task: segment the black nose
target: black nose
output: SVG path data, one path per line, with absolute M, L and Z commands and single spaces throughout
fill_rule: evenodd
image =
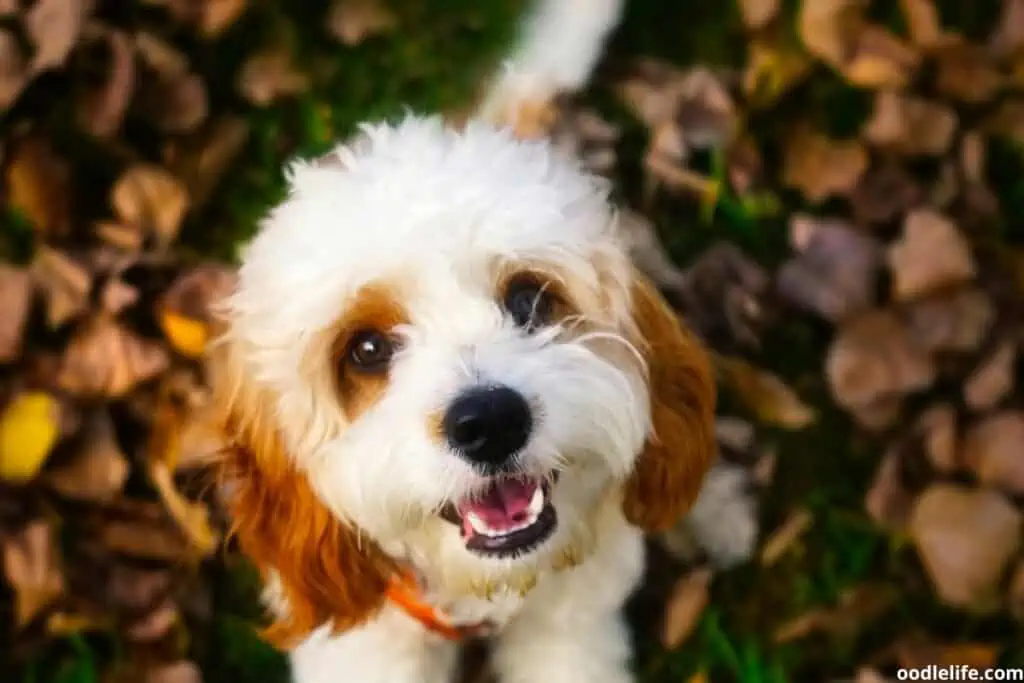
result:
M 450 446 L 465 458 L 473 462 L 491 467 L 500 466 L 525 445 L 529 437 L 532 425 L 532 419 L 529 405 L 521 394 L 507 387 L 500 386 L 471 389 L 457 397 L 444 415 L 443 428 Z

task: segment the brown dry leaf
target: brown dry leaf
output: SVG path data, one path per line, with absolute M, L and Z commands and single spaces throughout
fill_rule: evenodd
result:
M 790 240 L 798 254 L 780 267 L 776 279 L 776 289 L 784 300 L 820 315 L 833 323 L 869 308 L 874 302 L 877 276 L 882 263 L 882 248 L 877 240 L 839 219 L 819 219 L 803 214 L 795 214 L 790 221 Z
M 163 639 L 180 622 L 181 616 L 178 607 L 169 597 L 154 609 L 140 618 L 126 625 L 124 631 L 129 641 L 136 643 L 152 643 Z
M 78 106 L 78 120 L 81 127 L 94 136 L 106 138 L 114 135 L 120 128 L 136 88 L 136 75 L 134 46 L 130 37 L 125 32 L 114 30 L 105 30 L 101 35 L 107 47 L 108 74 L 100 85 L 85 92 Z
M 190 72 L 188 62 L 184 54 L 152 34 L 145 32 L 135 34 L 135 47 L 150 72 L 142 80 L 138 104 L 140 111 L 162 131 L 172 133 L 188 133 L 196 129 L 207 117 L 209 106 L 205 85 L 198 75 Z
M 961 234 L 954 223 L 943 215 L 928 209 L 912 211 L 906 218 L 902 236 L 889 249 L 888 259 L 893 277 L 893 295 L 897 300 L 909 301 L 942 289 L 972 280 L 976 274 L 975 264 L 968 242 Z
M 248 7 L 249 0 L 207 0 L 202 6 L 202 11 L 198 21 L 199 30 L 203 36 L 209 38 L 215 38 L 219 36 L 236 22 L 244 13 Z
M 996 24 L 996 29 L 989 42 L 990 49 L 995 56 L 1002 58 L 1013 57 L 1019 55 L 1024 47 L 1024 0 L 1004 0 L 1002 4 L 1002 14 Z
M 864 174 L 850 198 L 855 221 L 862 224 L 875 223 L 889 223 L 920 202 L 923 193 L 916 179 L 901 165 L 892 160 L 888 160 Z
M 876 89 L 887 88 L 897 89 L 905 87 L 913 76 L 921 61 L 920 55 L 891 32 L 882 26 L 868 25 L 861 28 L 853 42 L 850 54 L 840 68 L 842 73 L 852 85 L 864 88 Z
M 923 155 L 938 156 L 943 154 L 950 148 L 959 118 L 954 110 L 940 103 L 887 90 L 877 94 L 873 114 L 862 132 L 866 140 L 876 146 L 905 155 Z
M 923 440 L 925 453 L 931 465 L 940 473 L 950 474 L 957 470 L 959 466 L 957 448 L 957 417 L 955 408 L 951 405 L 942 403 L 932 406 L 922 413 L 915 427 L 917 432 Z
M 789 138 L 786 148 L 783 175 L 783 183 L 801 191 L 810 202 L 820 202 L 833 195 L 846 195 L 854 189 L 867 168 L 868 156 L 862 144 L 856 140 L 834 141 L 823 135 L 801 128 Z
M 60 403 L 51 395 L 38 391 L 28 391 L 17 395 L 6 404 L 0 417 L 0 480 L 17 484 L 31 481 L 42 467 L 61 435 L 62 411 Z
M 23 15 L 24 29 L 35 48 L 32 61 L 32 71 L 37 73 L 61 67 L 77 42 L 85 20 L 89 4 L 83 0 L 37 0 Z
M 11 144 L 5 172 L 6 198 L 8 205 L 26 217 L 42 236 L 50 238 L 66 235 L 70 225 L 69 189 L 70 175 L 66 162 L 58 157 L 49 141 L 37 136 L 31 136 Z
M 726 383 L 732 387 L 738 397 L 765 423 L 789 429 L 801 429 L 812 423 L 816 417 L 815 411 L 801 400 L 799 396 L 779 377 L 767 371 L 761 370 L 739 358 L 718 357 L 716 364 Z
M 862 16 L 867 4 L 864 0 L 815 0 L 811 2 L 801 2 L 798 20 L 798 30 L 802 41 L 810 53 L 833 66 L 838 67 L 845 63 L 851 51 L 851 47 L 863 24 Z
M 1002 137 L 1006 137 L 1018 142 L 1024 140 L 1024 99 L 1010 97 L 1000 103 L 984 124 L 983 130 L 990 134 Z
M 1022 514 L 997 492 L 983 489 L 971 489 L 952 484 L 940 483 L 929 487 L 919 498 L 911 515 L 910 534 L 916 545 L 922 561 L 940 599 L 954 606 L 982 610 L 994 608 L 998 603 L 1001 577 L 1021 544 Z
M 17 37 L 12 31 L 5 28 L 0 28 L 0 112 L 4 111 L 15 102 L 29 80 L 28 70 L 29 66 L 28 60 L 22 49 Z
M 895 648 L 897 662 L 900 667 L 907 669 L 922 669 L 931 665 L 939 667 L 958 667 L 965 666 L 980 670 L 991 669 L 997 664 L 1000 649 L 992 644 L 976 642 L 940 643 L 923 636 L 918 635 L 903 638 L 896 643 Z
M 1017 564 L 1010 581 L 1008 593 L 1008 602 L 1011 613 L 1018 619 L 1024 619 L 1024 559 Z
M 771 533 L 762 546 L 760 560 L 762 566 L 769 567 L 773 565 L 787 553 L 812 526 L 814 519 L 812 514 L 807 508 L 801 508 L 791 512 L 783 523 Z
M 111 278 L 104 286 L 100 294 L 100 305 L 105 312 L 114 315 L 118 314 L 135 303 L 139 297 L 139 293 L 137 289 L 116 278 Z
M 968 430 L 965 436 L 963 448 L 964 461 L 975 473 L 982 485 L 1007 491 L 1014 495 L 1024 495 L 1024 454 L 1021 449 L 1024 445 L 1024 412 L 1008 410 L 996 413 L 983 419 Z
M 144 339 L 106 318 L 101 316 L 86 322 L 76 333 L 65 351 L 57 379 L 61 388 L 77 396 L 104 396 L 114 398 L 123 396 L 139 384 L 155 377 L 164 371 L 169 365 L 168 355 L 162 346 Z
M 72 260 L 64 254 L 44 245 L 36 251 L 30 272 L 35 285 L 41 292 L 45 300 L 48 325 L 52 328 L 57 328 L 86 312 L 89 306 L 89 298 L 92 287 L 91 276 L 84 266 Z
M 906 488 L 902 475 L 902 464 L 903 450 L 900 444 L 889 446 L 876 471 L 874 479 L 865 497 L 865 509 L 871 519 L 882 528 L 892 531 L 901 531 L 905 528 L 914 502 L 913 495 Z
M 272 47 L 250 57 L 244 64 L 238 77 L 237 86 L 242 95 L 250 102 L 258 106 L 266 106 L 281 98 L 301 93 L 308 89 L 310 82 L 308 75 L 298 70 L 293 62 L 293 55 L 287 47 Z
M 855 678 L 853 679 L 853 683 L 889 683 L 889 679 L 888 679 L 875 669 L 867 667 L 858 668 Z
M 987 142 L 984 135 L 978 131 L 970 131 L 963 136 L 960 151 L 960 168 L 965 180 L 969 183 L 981 184 L 985 181 L 987 154 Z
M 62 495 L 71 499 L 92 502 L 107 502 L 120 493 L 129 473 L 129 465 L 117 442 L 112 421 L 104 410 L 96 414 L 86 424 L 83 431 L 81 447 L 69 462 L 46 473 L 46 480 L 52 488 Z
M 19 532 L 3 539 L 3 554 L 4 574 L 14 593 L 14 618 L 16 628 L 24 628 L 58 599 L 64 593 L 64 580 L 59 564 L 58 548 L 53 530 L 47 521 L 38 520 L 31 523 Z
M 397 26 L 398 17 L 379 0 L 333 0 L 326 19 L 327 33 L 347 46 L 355 46 L 372 36 L 391 31 Z
M 968 378 L 964 386 L 963 393 L 966 405 L 976 411 L 986 410 L 993 407 L 1012 391 L 1014 382 L 1014 370 L 1017 358 L 1017 346 L 1008 340 L 998 346 L 974 371 Z
M 781 6 L 780 0 L 740 0 L 739 7 L 742 19 L 744 24 L 748 29 L 756 31 L 762 28 L 772 21 L 779 13 Z
M 917 346 L 929 352 L 969 352 L 977 350 L 985 338 L 994 321 L 996 313 L 991 299 L 980 289 L 969 287 L 958 289 L 951 293 L 936 295 L 914 303 L 905 311 L 909 334 Z
M 201 672 L 194 662 L 182 661 L 164 665 L 151 669 L 141 683 L 203 683 Z
M 141 163 L 128 168 L 114 184 L 111 193 L 111 203 L 118 218 L 124 223 L 139 227 L 144 231 L 153 235 L 161 248 L 167 247 L 176 237 L 189 206 L 189 195 L 182 183 L 162 167 L 150 164 Z
M 950 36 L 943 40 L 941 45 L 934 51 L 937 70 L 937 86 L 940 93 L 955 100 L 969 104 L 980 104 L 992 99 L 1005 84 L 1005 78 L 998 70 L 989 55 L 982 47 L 968 42 L 960 37 Z
M 197 267 L 180 277 L 168 288 L 157 307 L 157 317 L 165 334 L 175 350 L 189 357 L 198 358 L 202 356 L 212 332 L 211 304 L 228 293 L 234 285 L 234 275 L 232 271 L 220 265 L 208 264 Z
M 675 290 L 685 286 L 686 279 L 684 273 L 672 260 L 661 240 L 653 223 L 645 215 L 627 208 L 619 215 L 618 229 L 636 266 L 662 290 Z
M 170 166 L 174 169 L 176 176 L 182 178 L 186 185 L 195 211 L 204 207 L 226 172 L 242 150 L 249 138 L 249 124 L 241 118 L 226 117 L 217 120 L 203 130 L 198 137 L 190 139 L 191 145 L 182 148 L 172 147 Z
M 216 549 L 219 539 L 209 522 L 209 514 L 207 508 L 200 504 L 193 503 L 180 494 L 175 487 L 173 479 L 173 463 L 167 461 L 176 457 L 176 453 L 160 453 L 149 451 L 147 467 L 149 476 L 172 518 L 185 535 L 194 551 L 200 556 L 208 556 Z M 176 449 L 178 445 L 177 440 L 167 440 Z
M 901 396 L 927 388 L 935 379 L 937 371 L 932 358 L 912 341 L 907 329 L 894 311 L 876 310 L 849 320 L 842 325 L 833 341 L 826 358 L 826 373 L 833 395 L 840 406 L 854 410 L 890 396 Z
M 666 606 L 661 636 L 662 645 L 669 650 L 678 648 L 688 639 L 696 627 L 702 614 L 710 599 L 710 587 L 713 577 L 711 569 L 702 567 L 692 571 L 677 581 L 671 593 Z
M 96 527 L 95 538 L 106 551 L 134 558 L 177 564 L 197 561 L 197 557 L 191 545 L 178 528 L 168 520 L 162 518 L 142 517 L 128 517 L 121 519 L 104 520 Z
M 901 9 L 904 15 L 912 42 L 918 46 L 927 48 L 935 45 L 943 34 L 940 15 L 933 0 L 900 0 Z
M 31 278 L 28 270 L 0 263 L 0 363 L 8 363 L 18 358 L 23 347 L 24 335 L 32 298 Z
M 774 632 L 774 641 L 778 644 L 782 644 L 803 638 L 813 633 L 820 632 L 832 635 L 847 636 L 855 634 L 867 624 L 885 613 L 895 604 L 897 595 L 890 585 L 876 583 L 864 583 L 843 591 L 836 605 L 830 608 L 822 607 L 813 609 L 784 624 Z
M 680 98 L 675 120 L 682 133 L 685 144 L 697 149 L 717 148 L 723 146 L 733 135 L 737 125 L 737 106 L 719 75 L 708 69 L 700 67 L 696 67 L 689 70 L 678 84 Z

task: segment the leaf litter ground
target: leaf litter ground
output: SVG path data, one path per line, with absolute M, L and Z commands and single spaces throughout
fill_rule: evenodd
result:
M 709 505 L 653 544 L 650 578 L 631 605 L 642 681 L 887 680 L 895 667 L 937 663 L 1021 666 L 1024 565 L 1021 560 L 1024 421 L 1016 375 L 1021 341 L 1022 237 L 1012 217 L 1022 199 L 1024 2 L 750 0 L 678 7 L 634 0 L 591 91 L 558 103 L 549 122 L 558 144 L 613 180 L 637 261 L 713 349 L 722 389 L 719 436 L 723 465 L 709 482 Z M 341 0 L 285 11 L 238 0 L 205 3 L 147 0 L 131 12 L 112 3 L 1 3 L 7 213 L 3 235 L 0 413 L 0 534 L 3 544 L 5 665 L 34 681 L 206 681 L 285 680 L 284 662 L 255 639 L 257 581 L 235 554 L 217 552 L 225 523 L 202 471 L 219 439 L 209 428 L 200 352 L 211 332 L 207 304 L 231 281 L 230 269 L 197 256 L 227 257 L 280 189 L 280 163 L 292 153 L 315 154 L 361 119 L 394 113 L 403 101 L 445 111 L 465 100 L 482 72 L 422 60 L 437 45 L 480 55 L 497 52 L 521 7 L 515 2 L 490 14 L 410 2 L 402 12 L 371 1 Z M 717 530 L 700 520 L 731 500 L 737 504 Z M 395 78 L 381 81 L 381 62 Z

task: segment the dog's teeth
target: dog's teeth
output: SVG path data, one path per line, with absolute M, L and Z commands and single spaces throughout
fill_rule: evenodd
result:
M 529 517 L 534 520 L 539 516 L 543 509 L 545 500 L 543 491 L 541 487 L 537 487 L 531 498 L 528 510 Z
M 491 535 L 491 528 L 478 516 L 472 512 L 467 512 L 466 518 L 473 530 L 478 533 L 486 535 Z

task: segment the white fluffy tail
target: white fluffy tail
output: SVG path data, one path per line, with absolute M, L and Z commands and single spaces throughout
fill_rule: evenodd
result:
M 476 113 L 477 117 L 495 122 L 514 126 L 521 135 L 541 134 L 546 128 L 544 123 L 553 99 L 559 94 L 578 90 L 585 86 L 599 60 L 607 38 L 618 23 L 622 12 L 623 0 L 534 0 L 534 5 L 522 26 L 520 36 L 512 54 L 495 77 Z

